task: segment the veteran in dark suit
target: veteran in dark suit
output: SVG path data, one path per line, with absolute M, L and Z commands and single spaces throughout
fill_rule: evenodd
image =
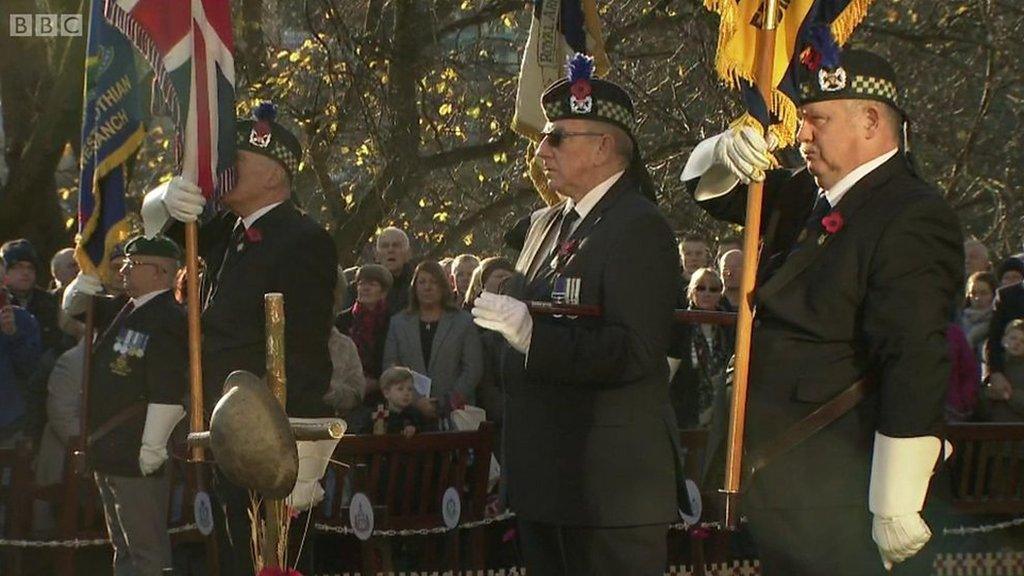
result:
M 328 347 L 333 314 L 333 292 L 336 280 L 337 257 L 330 235 L 311 218 L 297 209 L 291 198 L 291 183 L 302 157 L 302 148 L 295 136 L 276 121 L 276 111 L 270 103 L 262 103 L 251 120 L 237 123 L 237 184 L 220 200 L 230 211 L 221 212 L 200 227 L 200 251 L 206 263 L 202 286 L 203 379 L 206 411 L 210 411 L 219 398 L 224 381 L 233 370 L 245 370 L 262 377 L 266 371 L 264 295 L 275 291 L 284 294 L 288 416 L 307 418 L 330 416 L 332 410 L 322 399 L 329 386 L 332 367 Z M 206 203 L 198 187 L 179 176 L 147 194 L 141 211 L 147 233 L 157 232 L 173 222 L 196 221 Z M 252 574 L 249 538 L 248 493 L 218 477 L 218 494 L 227 505 L 230 539 L 221 531 L 222 574 Z M 299 445 L 301 459 L 304 443 Z
M 834 65 L 802 70 L 799 145 L 807 168 L 797 171 L 769 170 L 769 147 L 756 129 L 733 129 L 697 145 L 682 175 L 701 207 L 720 219 L 742 224 L 749 180 L 765 180 L 762 247 L 754 297 L 755 313 L 747 415 L 745 464 L 759 468 L 748 482 L 743 504 L 767 576 L 882 574 L 895 563 L 897 575 L 917 567 L 906 561 L 923 547 L 932 534 L 920 514 L 943 445 L 938 435 L 950 368 L 944 332 L 963 281 L 962 235 L 957 218 L 938 191 L 915 174 L 899 145 L 904 114 L 899 104 L 895 73 L 885 60 L 868 52 L 849 50 Z M 835 420 L 805 440 L 794 444 L 781 437 L 817 409 L 827 407 Z M 861 400 L 844 409 L 832 401 L 846 392 Z
M 472 309 L 477 325 L 502 333 L 510 347 L 504 359 L 506 373 L 503 470 L 506 474 L 508 503 L 517 516 L 524 560 L 530 575 L 655 575 L 665 571 L 667 525 L 678 518 L 676 502 L 678 475 L 677 427 L 669 399 L 667 353 L 679 280 L 678 258 L 671 228 L 653 201 L 653 192 L 636 148 L 632 102 L 624 90 L 611 82 L 589 77 L 587 58 L 579 54 L 570 65 L 570 76 L 546 89 L 542 101 L 549 123 L 537 153 L 549 183 L 566 200 L 541 212 L 532 222 L 516 267 L 528 279 L 522 298 L 600 306 L 601 317 L 531 317 L 524 301 L 484 292 Z
M 171 292 L 182 255 L 176 243 L 161 235 L 150 240 L 138 235 L 127 243 L 122 268 L 129 301 L 125 304 L 122 299 L 96 298 L 96 315 L 102 328 L 94 345 L 89 387 L 88 442 L 89 464 L 94 471 L 114 552 L 114 573 L 158 576 L 171 567 L 171 550 L 167 527 L 170 487 L 164 464 L 168 458 L 167 443 L 172 430 L 185 414 L 183 404 L 188 382 L 185 313 Z M 63 310 L 73 316 L 84 311 L 86 296 L 97 295 L 103 289 L 98 278 L 81 274 L 65 290 Z

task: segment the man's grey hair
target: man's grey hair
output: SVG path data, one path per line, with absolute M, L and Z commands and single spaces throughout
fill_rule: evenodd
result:
M 377 237 L 376 244 L 379 245 L 380 241 L 387 236 L 394 235 L 400 236 L 405 249 L 410 249 L 410 241 L 408 236 L 405 231 L 397 227 L 389 226 L 380 231 Z

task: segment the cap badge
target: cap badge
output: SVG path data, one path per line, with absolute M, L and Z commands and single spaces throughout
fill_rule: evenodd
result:
M 818 74 L 819 85 L 821 90 L 825 92 L 835 92 L 845 89 L 847 84 L 847 75 L 845 69 L 840 66 L 831 71 L 824 68 L 819 69 Z
M 270 145 L 272 136 L 271 128 L 268 122 L 264 121 L 257 121 L 254 125 L 250 133 L 249 139 L 249 143 L 254 146 L 261 148 L 266 148 Z
M 589 114 L 592 110 L 593 103 L 592 96 L 592 87 L 590 81 L 583 79 L 574 81 L 570 88 L 570 97 L 569 102 L 571 111 L 575 114 Z

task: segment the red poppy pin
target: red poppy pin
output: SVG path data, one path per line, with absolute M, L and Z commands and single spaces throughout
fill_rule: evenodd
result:
M 840 231 L 844 225 L 844 220 L 842 214 L 837 211 L 833 211 L 822 218 L 821 223 L 823 228 L 827 234 L 831 235 Z
M 262 238 L 261 232 L 258 228 L 252 227 L 254 228 L 247 228 L 244 233 L 245 239 L 247 243 L 257 243 L 261 242 Z
M 575 253 L 579 245 L 579 239 L 575 238 L 566 241 L 561 244 L 555 256 L 550 265 L 553 270 L 560 271 L 562 270 L 568 261 Z
M 577 100 L 581 101 L 590 96 L 592 92 L 592 87 L 590 82 L 585 79 L 579 79 L 572 83 L 570 90 L 573 97 Z
M 811 71 L 816 71 L 820 68 L 822 59 L 822 54 L 812 47 L 809 47 L 804 49 L 800 56 L 800 62 Z

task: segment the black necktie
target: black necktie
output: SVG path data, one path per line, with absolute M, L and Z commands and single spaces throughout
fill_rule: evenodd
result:
M 807 242 L 816 241 L 817 237 L 824 229 L 821 221 L 833 209 L 824 192 L 819 190 L 817 197 L 803 229 L 792 243 L 788 252 L 779 251 L 768 256 L 767 261 L 760 266 L 758 275 L 760 284 L 767 282 L 782 265 L 785 261 L 804 248 Z
M 557 238 L 552 250 L 552 256 L 557 255 L 570 236 L 573 224 L 579 219 L 579 213 L 573 208 L 567 212 L 563 212 Z
M 216 293 L 224 273 L 231 266 L 240 258 L 244 242 L 246 228 L 242 220 L 239 218 L 234 227 L 230 236 L 220 265 L 210 284 L 210 289 L 205 300 L 204 308 L 209 305 Z
M 823 191 L 818 194 L 814 205 L 805 225 L 809 232 L 819 232 L 824 229 L 820 221 L 832 211 L 832 206 Z

